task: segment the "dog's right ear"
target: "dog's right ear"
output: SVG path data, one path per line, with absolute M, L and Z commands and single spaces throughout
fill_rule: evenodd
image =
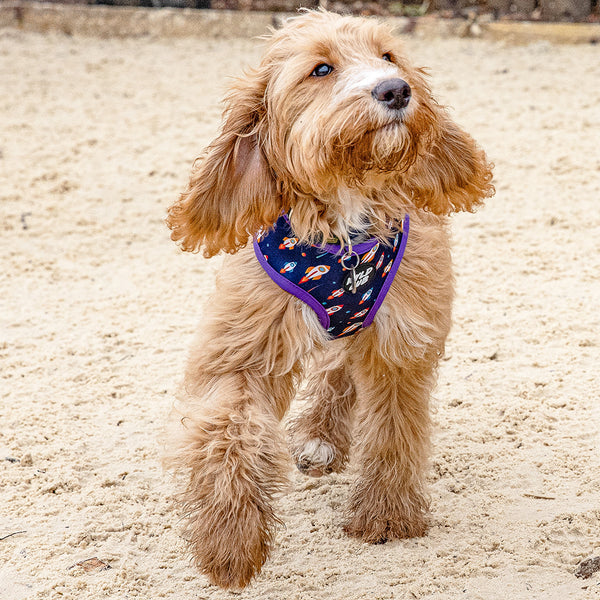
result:
M 264 155 L 262 147 L 268 135 L 264 97 L 267 79 L 256 71 L 234 83 L 225 101 L 224 124 L 221 133 L 195 162 L 188 187 L 175 204 L 170 207 L 166 221 L 172 231 L 171 238 L 179 243 L 184 251 L 196 251 L 202 248 L 204 256 L 208 258 L 222 250 L 232 254 L 246 245 L 250 236 L 263 228 L 267 229 L 277 220 L 282 208 L 275 178 Z

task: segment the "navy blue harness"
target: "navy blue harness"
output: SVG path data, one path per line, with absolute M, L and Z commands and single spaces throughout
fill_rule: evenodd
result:
M 391 285 L 404 254 L 409 230 L 409 216 L 405 216 L 400 229 L 388 245 L 373 239 L 358 244 L 351 249 L 337 245 L 320 246 L 299 244 L 291 228 L 288 217 L 284 214 L 278 220 L 271 231 L 254 239 L 254 246 L 256 257 L 270 278 L 284 290 L 298 298 L 315 311 L 323 328 L 335 339 L 350 335 L 371 324 Z

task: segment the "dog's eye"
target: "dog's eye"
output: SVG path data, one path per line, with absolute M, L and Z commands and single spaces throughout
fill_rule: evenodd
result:
M 392 58 L 390 53 L 385 53 L 382 55 L 382 59 L 389 62 L 392 62 Z
M 323 63 L 316 66 L 312 72 L 311 76 L 319 77 L 323 77 L 329 75 L 333 70 L 333 68 L 330 64 Z

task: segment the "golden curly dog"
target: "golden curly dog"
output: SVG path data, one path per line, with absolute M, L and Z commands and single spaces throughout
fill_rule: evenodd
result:
M 207 258 L 225 250 L 226 257 L 189 361 L 182 397 L 176 407 L 168 464 L 185 476 L 186 486 L 179 499 L 187 520 L 187 536 L 197 568 L 224 589 L 247 586 L 267 559 L 279 520 L 273 509 L 273 499 L 286 483 L 290 456 L 280 424 L 305 374 L 310 374 L 301 394 L 313 403 L 290 426 L 290 449 L 301 471 L 316 476 L 344 469 L 352 446 L 359 474 L 349 501 L 344 530 L 370 544 L 426 533 L 428 501 L 425 485 L 430 433 L 429 399 L 451 321 L 453 286 L 447 216 L 454 211 L 471 211 L 493 194 L 491 165 L 473 139 L 455 124 L 432 96 L 423 69 L 413 67 L 388 26 L 375 21 L 310 10 L 290 20 L 273 34 L 261 64 L 234 83 L 227 97 L 222 131 L 194 166 L 189 186 L 169 211 L 167 221 L 174 239 L 185 251 L 202 251 Z M 372 324 L 353 335 L 333 340 L 309 306 L 271 281 L 255 256 L 250 237 L 271 230 L 284 210 L 299 244 L 323 247 L 333 237 L 345 252 L 361 240 L 374 238 L 388 246 L 405 213 L 410 216 L 410 229 L 402 262 Z

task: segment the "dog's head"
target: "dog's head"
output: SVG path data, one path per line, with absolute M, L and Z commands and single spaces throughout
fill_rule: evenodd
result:
M 344 238 L 344 228 L 356 228 L 365 222 L 386 222 L 399 216 L 408 203 L 441 215 L 458 210 L 471 210 L 493 193 L 491 169 L 481 148 L 453 122 L 432 97 L 422 70 L 412 66 L 390 28 L 376 21 L 311 11 L 292 19 L 272 37 L 260 66 L 235 82 L 227 96 L 223 130 L 196 164 L 187 190 L 170 210 L 167 220 L 174 238 L 186 250 L 204 249 L 206 257 L 221 251 L 234 252 L 247 243 L 249 236 L 274 224 L 282 210 L 293 210 L 294 232 L 308 241 L 326 238 L 333 233 Z

